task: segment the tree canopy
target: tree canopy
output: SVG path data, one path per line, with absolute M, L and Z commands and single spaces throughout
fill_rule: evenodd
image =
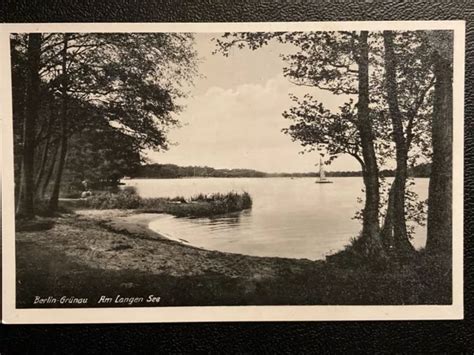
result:
M 394 239 L 386 239 L 386 248 L 394 250 L 394 240 L 399 241 L 395 249 L 402 245 L 409 245 L 405 221 L 411 219 L 423 224 L 423 204 L 409 188 L 407 181 L 410 168 L 424 162 L 429 162 L 431 155 L 431 119 L 433 104 L 433 90 L 435 79 L 433 72 L 432 45 L 432 31 L 387 31 L 383 32 L 345 31 L 324 31 L 318 32 L 236 33 L 226 33 L 220 38 L 216 38 L 216 51 L 228 56 L 232 47 L 256 50 L 274 41 L 291 45 L 295 49 L 289 54 L 282 55 L 285 65 L 283 73 L 291 83 L 300 86 L 307 86 L 329 91 L 343 100 L 338 111 L 329 111 L 315 95 L 306 94 L 302 97 L 292 96 L 293 106 L 282 114 L 292 122 L 283 132 L 302 145 L 304 152 L 320 151 L 327 155 L 325 163 L 330 163 L 341 154 L 349 154 L 359 162 L 363 170 L 366 194 L 364 210 L 361 215 L 365 225 L 369 210 L 376 211 L 371 215 L 372 225 L 378 224 L 373 217 L 384 216 L 383 234 L 397 235 Z M 378 171 L 393 161 L 397 163 L 394 182 L 390 188 L 386 188 L 386 182 Z M 381 212 L 377 206 L 388 206 Z M 372 201 L 370 209 L 367 201 Z M 384 193 L 381 199 L 377 196 Z
M 12 49 L 12 66 L 15 138 L 15 154 L 24 158 L 23 146 L 27 130 L 33 138 L 30 150 L 27 155 L 33 158 L 22 171 L 36 177 L 36 183 L 23 186 L 24 191 L 33 190 L 37 198 L 43 198 L 48 186 L 52 188 L 52 209 L 56 204 L 63 169 L 72 169 L 77 162 L 68 161 L 68 151 L 74 155 L 79 151 L 73 145 L 84 144 L 85 137 L 97 139 L 103 134 L 103 142 L 115 143 L 119 146 L 123 141 L 135 152 L 148 148 L 167 150 L 168 146 L 167 134 L 170 129 L 179 125 L 178 115 L 183 108 L 181 100 L 188 95 L 196 73 L 197 54 L 194 47 L 194 37 L 190 34 L 182 33 L 38 33 L 39 54 L 37 67 L 31 67 L 31 53 L 28 49 L 33 38 L 32 34 L 14 34 L 11 39 Z M 31 93 L 25 90 L 25 79 L 33 69 L 39 79 L 37 116 L 36 125 L 25 129 L 24 104 L 31 99 Z M 121 160 L 119 149 L 109 151 L 109 159 Z M 89 133 L 80 140 L 77 136 L 82 132 Z M 22 201 L 24 194 L 20 189 L 17 197 Z

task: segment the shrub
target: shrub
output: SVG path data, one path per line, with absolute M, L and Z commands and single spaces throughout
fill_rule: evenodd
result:
M 245 192 L 242 194 L 232 192 L 225 194 L 218 193 L 212 194 L 200 194 L 192 197 L 188 203 L 180 204 L 166 204 L 164 212 L 172 214 L 179 217 L 205 217 L 239 211 L 250 208 L 252 205 L 252 201 L 250 195 Z
M 209 194 L 208 195 L 204 194 L 200 194 L 192 197 L 191 201 L 219 202 L 224 202 L 226 206 L 230 209 L 238 209 L 238 210 L 250 208 L 252 205 L 252 200 L 250 196 L 246 191 L 241 194 L 235 192 L 231 192 L 226 194 L 219 193 Z
M 128 190 L 124 190 L 116 193 L 108 192 L 97 193 L 91 196 L 85 200 L 86 207 L 97 209 L 135 209 L 141 207 L 141 198 L 133 191 Z
M 106 192 L 98 193 L 86 199 L 84 203 L 85 207 L 97 209 L 139 209 L 144 212 L 161 213 L 167 213 L 179 217 L 206 217 L 233 212 L 237 212 L 252 207 L 252 200 L 249 194 L 245 192 L 241 194 L 233 192 L 225 194 L 218 193 L 212 194 L 201 194 L 191 197 L 187 202 L 184 197 L 180 196 L 172 198 L 140 198 L 136 193 L 134 189 L 125 189 L 116 193 Z
M 252 204 L 252 200 L 249 194 L 245 192 L 241 194 L 233 192 L 225 194 L 218 193 L 212 194 L 199 194 L 192 197 L 186 201 L 185 197 L 165 198 L 154 198 L 142 199 L 141 204 L 141 209 L 148 212 L 158 212 L 171 214 L 178 217 L 206 217 L 233 212 L 237 212 L 246 209 L 251 208 Z
M 146 212 L 159 213 L 163 213 L 165 210 L 166 205 L 172 203 L 178 203 L 166 198 L 148 198 L 144 199 L 141 199 L 140 205 L 140 209 Z

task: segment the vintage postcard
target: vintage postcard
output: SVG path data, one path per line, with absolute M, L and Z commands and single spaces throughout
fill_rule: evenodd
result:
M 6 24 L 0 26 L 2 165 L 3 315 L 4 323 L 76 323 L 321 320 L 463 319 L 463 126 L 465 22 L 461 21 L 218 23 Z

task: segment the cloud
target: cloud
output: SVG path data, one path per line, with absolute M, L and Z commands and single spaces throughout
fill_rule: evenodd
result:
M 180 119 L 186 126 L 170 132 L 170 139 L 178 143 L 165 153 L 150 153 L 149 157 L 153 160 L 162 163 L 174 163 L 180 165 L 206 165 L 221 168 L 249 168 L 271 172 L 280 171 L 314 171 L 315 156 L 298 154 L 302 147 L 296 142 L 292 142 L 290 137 L 280 131 L 289 125 L 289 121 L 282 117 L 282 112 L 291 106 L 290 93 L 301 95 L 308 92 L 308 88 L 298 87 L 290 83 L 281 74 L 261 84 L 243 84 L 233 88 L 226 89 L 214 86 L 202 94 L 189 99 L 186 110 L 180 115 Z M 339 98 L 328 93 L 314 91 L 320 101 L 327 102 L 332 106 L 340 106 Z M 358 169 L 357 164 L 353 164 L 346 169 Z M 344 159 L 347 165 L 351 160 Z

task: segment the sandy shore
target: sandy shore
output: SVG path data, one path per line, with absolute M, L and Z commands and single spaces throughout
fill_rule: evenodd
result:
M 230 277 L 243 277 L 249 279 L 271 278 L 289 271 L 293 273 L 320 265 L 322 263 L 304 260 L 264 257 L 257 257 L 213 251 L 204 250 L 169 239 L 149 229 L 148 225 L 151 220 L 156 218 L 156 214 L 146 213 L 137 213 L 127 210 L 82 210 L 72 214 L 58 218 L 54 227 L 47 231 L 30 232 L 17 234 L 17 241 L 28 241 L 43 245 L 38 247 L 52 247 L 60 250 L 78 261 L 86 264 L 91 267 L 114 270 L 131 269 L 154 274 L 165 274 L 175 276 L 187 276 L 211 274 L 220 274 Z
M 77 215 L 84 217 L 91 220 L 94 220 L 116 231 L 120 231 L 137 235 L 139 234 L 144 239 L 162 240 L 171 239 L 149 228 L 149 223 L 157 217 L 157 213 L 138 213 L 134 210 L 89 210 L 79 210 L 75 211 Z
M 66 214 L 49 221 L 49 229 L 22 231 L 16 233 L 17 306 L 21 308 L 36 307 L 33 302 L 37 295 L 72 295 L 89 299 L 90 303 L 79 307 L 104 307 L 98 301 L 102 295 L 123 295 L 133 297 L 153 294 L 162 296 L 161 306 L 236 305 L 379 304 L 447 304 L 451 303 L 450 268 L 429 258 L 416 258 L 408 265 L 391 265 L 385 268 L 365 266 L 347 266 L 331 262 L 269 257 L 259 257 L 205 250 L 168 239 L 148 228 L 149 223 L 157 215 L 118 210 L 87 211 Z

